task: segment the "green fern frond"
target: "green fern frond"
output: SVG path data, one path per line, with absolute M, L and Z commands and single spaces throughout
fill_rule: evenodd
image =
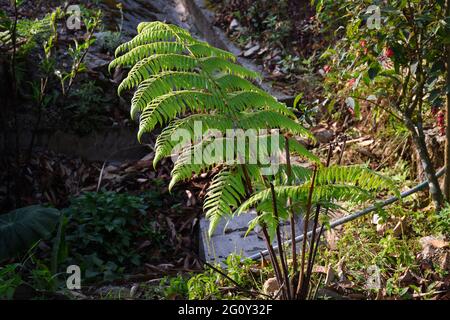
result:
M 331 203 L 335 201 L 347 201 L 355 203 L 360 203 L 374 198 L 374 193 L 381 190 L 389 190 L 399 197 L 399 192 L 392 180 L 377 173 L 363 166 L 332 166 L 330 167 L 321 167 L 318 171 L 316 177 L 312 201 L 313 204 L 325 202 Z M 306 204 L 310 189 L 312 176 L 311 171 L 302 169 L 302 173 L 304 181 L 302 184 L 295 186 L 276 186 L 275 189 L 277 197 L 290 198 L 295 202 Z M 272 195 L 270 189 L 266 189 L 254 195 L 247 201 L 242 206 L 238 211 L 238 213 L 245 211 L 263 201 L 270 199 Z M 293 165 L 292 170 L 293 174 L 300 168 Z
M 253 72 L 233 63 L 231 60 L 232 56 L 228 52 L 212 47 L 205 43 L 201 42 L 196 42 L 192 44 L 188 44 L 180 42 L 166 41 L 160 41 L 156 42 L 148 43 L 134 47 L 130 50 L 122 55 L 117 57 L 110 63 L 109 70 L 118 67 L 131 67 L 143 59 L 150 57 L 156 54 L 189 54 L 196 58 L 206 58 L 203 61 L 205 71 L 212 70 L 210 71 L 219 70 L 253 79 L 259 77 L 258 73 Z
M 242 66 L 236 64 L 231 61 L 229 61 L 217 56 L 205 56 L 201 61 L 201 67 L 203 71 L 209 74 L 213 75 L 219 73 L 224 73 L 238 76 L 247 79 L 253 79 L 253 80 L 262 78 L 260 74 L 254 71 L 249 70 Z
M 295 118 L 295 115 L 287 108 L 285 104 L 279 102 L 274 98 L 266 94 L 261 94 L 260 92 L 248 91 L 241 91 L 239 92 L 235 92 L 228 94 L 227 104 L 231 110 L 230 111 L 236 112 L 248 109 L 263 109 L 272 110 L 285 115 Z
M 163 73 L 171 71 L 174 72 L 192 72 L 197 65 L 197 61 L 195 59 L 185 55 L 175 54 L 165 54 L 159 55 L 160 54 L 147 58 L 143 59 L 134 65 L 127 77 L 123 80 L 118 89 L 119 95 L 125 90 L 127 90 L 137 86 L 150 77 Z
M 138 135 L 139 138 L 146 132 L 152 131 L 158 123 L 162 125 L 172 120 L 177 116 L 183 114 L 187 111 L 204 113 L 213 111 L 238 113 L 247 109 L 274 109 L 283 115 L 295 117 L 288 108 L 271 97 L 257 92 L 251 92 L 245 91 L 237 93 L 231 93 L 227 95 L 225 101 L 218 95 L 204 91 L 192 89 L 188 90 L 173 91 L 162 95 L 152 100 L 142 109 L 143 104 L 133 106 L 131 113 L 133 118 L 138 112 L 142 112 L 140 120 L 140 127 Z M 164 90 L 164 87 L 160 84 L 159 89 Z M 209 82 L 204 78 L 204 83 Z M 193 80 L 192 76 L 189 80 Z
M 138 135 L 139 141 L 145 132 L 149 132 L 153 130 L 158 123 L 162 125 L 169 122 L 179 115 L 184 114 L 187 110 L 200 113 L 205 112 L 208 110 L 224 110 L 224 103 L 220 98 L 209 93 L 198 90 L 182 90 L 165 94 L 155 99 L 142 110 Z
M 228 165 L 241 163 L 269 165 L 269 159 L 273 160 L 273 156 L 282 155 L 285 151 L 285 141 L 284 136 L 261 135 L 253 137 L 254 141 L 250 141 L 244 137 L 218 137 L 214 139 L 204 139 L 195 145 L 191 145 L 181 151 L 172 171 L 172 178 L 169 186 L 169 190 L 177 183 L 191 178 L 193 174 L 199 174 L 208 170 L 213 167 L 224 164 Z M 318 158 L 306 149 L 302 149 L 300 155 L 309 160 L 318 161 Z M 290 152 L 299 151 L 295 143 L 289 142 Z M 244 139 L 245 146 L 239 146 L 235 139 Z M 271 148 L 276 146 L 276 150 Z M 218 151 L 217 153 L 211 151 Z
M 312 199 L 312 204 L 315 205 L 321 203 L 339 201 L 346 201 L 354 203 L 361 203 L 373 198 L 372 193 L 357 186 L 333 184 L 334 185 L 327 185 L 315 186 Z M 308 198 L 310 187 L 307 183 L 299 186 L 278 186 L 274 187 L 277 198 L 288 198 L 292 199 L 293 203 L 300 203 L 306 205 Z M 243 213 L 256 206 L 263 201 L 270 201 L 272 197 L 271 189 L 266 189 L 257 193 L 256 193 L 241 205 L 235 213 L 238 215 Z
M 249 70 L 228 60 L 215 56 L 206 56 L 198 59 L 199 63 L 199 69 L 215 78 L 218 76 L 229 74 L 230 75 L 234 75 L 246 79 L 255 80 L 260 78 L 261 76 L 259 73 Z
M 159 21 L 153 21 L 151 22 L 142 22 L 138 24 L 137 29 L 138 34 L 140 34 L 146 31 L 151 31 L 155 32 L 163 30 L 167 30 L 169 29 L 177 33 L 178 34 L 184 34 L 189 35 L 188 31 L 182 28 L 175 25 L 169 24 Z
M 274 111 L 268 110 L 261 110 L 263 111 L 248 112 L 244 112 L 237 116 L 240 127 L 245 130 L 248 129 L 279 129 L 285 133 L 289 133 L 300 136 L 309 138 L 309 137 L 313 138 L 313 135 L 299 123 L 292 118 Z
M 176 150 L 173 150 L 178 141 L 172 141 L 172 138 L 176 132 L 187 132 L 189 135 L 189 142 L 193 142 L 195 131 L 194 133 L 196 123 L 201 123 L 201 130 L 200 134 L 204 134 L 207 130 L 212 129 L 224 132 L 233 126 L 233 120 L 228 116 L 219 114 L 215 115 L 203 114 L 194 114 L 182 119 L 176 120 L 164 129 L 158 137 L 155 144 L 155 155 L 153 163 L 155 167 L 159 161 L 168 156 Z
M 138 90 L 136 91 L 132 100 L 131 111 L 132 119 L 136 114 L 137 112 L 141 112 L 148 104 L 160 96 L 171 93 L 173 91 L 179 91 L 192 89 L 195 90 L 201 90 L 212 86 L 210 79 L 203 75 L 194 72 L 172 71 L 166 71 L 150 77 L 140 85 Z M 120 86 L 118 90 L 122 90 Z
M 0 31 L 0 46 L 8 46 L 12 43 L 12 39 L 11 34 L 9 30 L 5 30 L 7 31 Z
M 208 114 L 192 115 L 185 118 L 176 120 L 162 131 L 161 135 L 157 139 L 155 147 L 156 151 L 154 162 L 154 167 L 162 159 L 168 156 L 172 153 L 177 141 L 171 141 L 172 137 L 177 130 L 182 130 L 189 134 L 189 140 L 192 142 L 194 138 L 194 127 L 196 122 L 201 124 L 201 132 L 198 134 L 204 134 L 207 130 L 212 129 L 220 131 L 225 135 L 229 129 L 235 130 L 240 129 L 244 130 L 253 129 L 279 129 L 283 132 L 306 137 L 314 139 L 312 134 L 297 122 L 290 118 L 276 112 L 263 110 L 254 112 L 243 112 L 236 114 L 234 119 L 225 114 L 209 115 Z
M 246 79 L 237 75 L 233 74 L 226 74 L 221 76 L 215 80 L 216 84 L 225 92 L 244 91 L 253 91 L 268 95 L 267 93 L 262 90 Z
M 118 57 L 111 62 L 109 68 L 110 70 L 117 67 L 132 67 L 138 62 L 145 58 L 151 57 L 152 55 L 159 54 L 181 54 L 186 51 L 187 47 L 183 44 L 175 42 L 163 41 L 153 43 L 141 45 Z
M 234 55 L 224 50 L 210 46 L 207 42 L 197 41 L 189 45 L 189 51 L 195 56 L 200 58 L 203 57 L 215 57 L 218 59 L 222 59 L 222 61 L 226 61 L 231 63 L 235 62 L 236 58 Z
M 217 59 L 214 57 L 210 57 L 202 59 L 196 59 L 186 55 L 170 53 L 168 54 L 158 54 L 141 60 L 134 65 L 126 77 L 119 86 L 119 95 L 125 90 L 136 87 L 146 79 L 152 76 L 157 75 L 162 72 L 174 71 L 183 72 L 193 72 L 196 68 L 202 71 L 203 63 L 209 64 L 210 60 Z M 265 95 L 270 96 L 247 80 L 241 77 L 253 77 L 254 73 L 246 73 L 239 67 L 229 69 L 229 64 L 222 65 L 219 63 L 215 65 L 215 69 L 226 74 L 214 79 L 218 87 L 225 91 L 245 90 L 258 92 Z M 110 68 L 114 68 L 119 61 L 110 65 Z M 236 73 L 234 74 L 227 74 L 229 73 Z
M 259 74 L 235 63 L 236 59 L 232 54 L 195 39 L 185 30 L 177 26 L 158 22 L 139 23 L 137 37 L 117 48 L 116 57 L 110 64 L 110 68 L 121 67 L 131 67 L 130 71 L 118 88 L 119 95 L 126 90 L 137 88 L 132 99 L 131 115 L 134 119 L 140 113 L 138 138 L 154 129 L 158 124 L 164 127 L 157 139 L 154 164 L 173 153 L 178 156 L 173 169 L 169 189 L 179 182 L 215 167 L 223 168 L 214 178 L 206 196 L 204 207 L 207 216 L 211 221 L 209 233 L 213 231 L 222 217 L 231 215 L 234 209 L 238 213 L 255 207 L 269 227 L 278 223 L 272 212 L 272 195 L 267 183 L 265 161 L 273 157 L 285 154 L 285 135 L 275 135 L 272 130 L 279 128 L 281 132 L 313 139 L 312 134 L 298 123 L 294 114 L 288 107 L 257 87 L 251 80 L 261 79 Z M 312 202 L 326 206 L 336 206 L 335 201 L 349 201 L 358 203 L 374 198 L 372 192 L 387 189 L 399 195 L 394 183 L 362 166 L 323 168 L 318 157 L 293 138 L 289 138 L 289 152 L 316 163 L 318 168 Z M 308 198 L 313 171 L 300 165 L 295 158 L 288 171 L 286 163 L 278 163 L 280 171 L 268 171 L 274 184 L 279 212 L 283 217 L 288 215 L 286 204 L 289 197 L 293 202 L 293 206 L 305 206 Z M 175 144 L 172 139 L 177 130 L 184 130 L 184 145 Z M 248 195 L 246 183 L 252 183 L 252 190 L 260 190 L 239 206 Z M 258 133 L 235 135 L 237 129 L 253 129 Z M 209 129 L 218 130 L 221 135 L 202 136 Z M 283 186 L 289 170 L 291 174 L 289 181 L 295 185 Z M 196 133 L 195 122 L 202 122 L 201 132 Z M 244 150 L 236 143 L 237 139 L 243 139 Z M 267 129 L 266 133 L 257 132 L 259 129 Z M 232 128 L 234 135 L 228 133 Z M 275 145 L 273 139 L 279 139 Z
M 294 185 L 302 184 L 311 178 L 313 174 L 313 170 L 301 164 L 291 163 L 290 169 L 291 179 L 291 184 Z M 282 185 L 286 185 L 288 180 L 288 171 L 287 164 L 280 164 L 280 168 L 279 175 L 276 176 L 276 180 L 280 180 Z M 282 174 L 282 180 L 279 179 Z
M 312 153 L 302 144 L 296 140 L 290 137 L 289 142 L 289 149 L 296 154 L 301 157 L 309 160 L 319 165 L 320 165 L 320 158 Z M 284 140 L 283 142 L 283 147 L 284 145 Z
M 184 32 L 176 32 L 179 30 L 174 30 L 170 28 L 155 29 L 147 28 L 143 32 L 139 33 L 136 37 L 129 41 L 121 45 L 117 48 L 115 52 L 115 56 L 119 56 L 121 54 L 139 46 L 155 42 L 162 42 L 160 41 L 169 42 L 174 42 L 178 39 L 181 39 L 189 43 L 195 41 L 190 35 L 190 34 L 181 29 Z
M 199 174 L 208 170 L 215 166 L 225 163 L 224 158 L 219 155 L 213 155 L 211 158 L 207 159 L 203 155 L 205 148 L 211 145 L 212 141 L 206 141 L 204 140 L 199 143 L 194 145 L 190 145 L 184 148 L 180 153 L 174 165 L 174 167 L 171 173 L 172 178 L 169 185 L 169 191 L 179 182 L 189 179 L 195 174 Z M 219 138 L 214 141 L 223 150 L 226 142 L 224 138 Z
M 393 193 L 397 196 L 401 195 L 393 180 L 378 173 L 370 169 L 363 165 L 341 166 L 334 165 L 329 167 L 325 167 L 319 170 L 317 174 L 316 181 L 316 185 L 339 184 L 354 185 L 366 190 L 387 190 Z
M 134 42 L 130 40 L 128 47 L 138 44 L 143 41 L 153 41 L 158 40 L 158 32 L 166 31 L 169 35 L 165 35 L 167 39 L 191 44 L 190 52 L 198 57 L 211 55 L 223 58 L 228 60 L 235 61 L 236 59 L 234 55 L 226 51 L 210 46 L 208 43 L 192 38 L 189 32 L 180 27 L 171 24 L 167 24 L 157 21 L 158 22 L 143 23 L 139 25 L 137 29 L 139 34 L 135 39 L 138 39 Z
M 223 169 L 214 177 L 208 189 L 204 203 L 204 209 L 206 217 L 210 222 L 209 229 L 209 236 L 212 236 L 213 233 L 221 219 L 225 216 L 231 216 L 233 212 L 233 208 L 237 208 L 246 195 L 242 174 L 239 170 Z

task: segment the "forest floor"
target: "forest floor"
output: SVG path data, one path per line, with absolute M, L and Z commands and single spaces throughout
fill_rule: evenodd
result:
M 138 265 L 129 261 L 119 261 L 113 257 L 99 254 L 98 265 L 92 269 L 110 272 L 110 276 L 105 278 L 93 275 L 83 288 L 84 298 L 105 297 L 120 284 L 141 282 L 175 276 L 180 272 L 199 272 L 202 266 L 198 258 L 198 222 L 201 215 L 201 202 L 197 197 L 203 193 L 209 177 L 200 177 L 188 184 L 181 185 L 169 193 L 168 186 L 172 164 L 169 159 L 153 170 L 154 136 L 145 139 L 147 156 L 139 158 L 139 153 L 128 156 L 126 149 L 110 151 L 126 155 L 125 160 L 107 159 L 94 161 L 71 155 L 59 154 L 47 149 L 45 145 L 35 145 L 30 157 L 24 156 L 17 161 L 12 158 L 2 159 L 0 178 L 2 182 L 0 189 L 1 213 L 6 213 L 14 208 L 38 204 L 45 204 L 62 210 L 75 211 L 83 218 L 81 213 L 74 207 L 81 207 L 95 214 L 113 214 L 121 203 L 138 203 L 137 208 L 144 211 L 145 219 L 150 221 L 152 230 L 146 230 L 143 225 L 139 230 L 144 236 L 137 239 L 133 246 L 139 247 L 137 255 L 142 263 Z M 78 75 L 73 87 L 72 94 L 65 99 L 63 106 L 53 103 L 49 104 L 37 131 L 50 134 L 58 130 L 84 138 L 100 130 L 104 131 L 109 128 L 126 127 L 136 128 L 136 124 L 129 120 L 129 109 L 125 99 L 118 99 L 116 82 L 124 75 L 119 73 L 111 75 L 107 69 L 116 46 L 125 39 L 129 39 L 132 25 L 133 31 L 139 21 L 132 14 L 140 10 L 125 13 L 125 24 L 121 25 L 120 10 L 109 2 L 95 4 L 90 1 L 84 1 L 84 9 L 89 15 L 100 9 L 106 18 L 95 34 L 96 41 L 84 59 L 85 70 Z M 53 282 L 48 277 L 50 265 L 51 248 L 54 238 L 41 242 L 32 250 L 20 258 L 8 260 L 0 273 L 0 281 L 11 280 L 17 289 L 15 297 L 29 299 L 43 295 L 53 299 L 59 295 L 52 293 L 48 284 Z M 60 5 L 60 1 L 26 1 L 19 9 L 19 20 L 25 26 L 45 17 Z M 70 33 L 62 26 L 58 30 L 58 42 L 54 53 L 59 64 L 56 68 L 70 68 L 70 62 L 67 53 L 74 44 L 71 39 L 83 40 L 86 35 L 82 30 Z M 20 92 L 22 128 L 33 127 L 37 117 L 35 102 L 29 99 L 26 84 Z M 39 39 L 30 54 L 19 62 L 24 70 L 33 70 L 29 78 L 40 78 L 39 69 L 31 67 L 42 55 Z M 62 95 L 58 81 L 50 80 L 47 94 L 56 98 Z M 83 256 L 93 252 L 88 249 L 80 249 L 74 238 L 68 248 Z M 13 18 L 13 11 L 9 1 L 1 0 L 0 7 L 9 17 Z M 131 208 L 128 220 L 133 224 L 141 220 Z M 20 135 L 23 145 L 28 147 L 30 134 Z M 11 179 L 10 172 L 21 172 L 20 180 Z M 110 226 L 97 225 L 98 236 Z M 129 234 L 118 234 L 119 240 L 127 238 Z M 96 212 L 94 208 L 103 206 L 104 212 Z M 71 229 L 76 221 L 70 221 L 66 228 Z M 0 287 L 0 296 L 9 288 Z M 154 11 L 158 14 L 156 8 L 145 8 Z M 19 194 L 14 191 L 21 185 Z M 79 5 L 79 1 L 71 3 Z

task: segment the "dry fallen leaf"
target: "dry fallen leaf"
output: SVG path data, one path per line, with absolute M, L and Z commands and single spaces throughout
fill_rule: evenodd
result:
M 424 248 L 428 246 L 432 246 L 434 248 L 439 249 L 444 248 L 449 246 L 449 242 L 445 241 L 443 237 L 439 237 L 439 238 L 432 236 L 426 236 L 428 237 L 424 237 L 419 240 L 422 246 L 422 248 Z
M 187 207 L 191 207 L 196 205 L 197 201 L 195 195 L 189 190 L 187 190 L 185 191 L 188 198 L 186 205 Z
M 263 291 L 265 294 L 275 296 L 278 292 L 280 288 L 280 287 L 276 278 L 268 278 L 270 279 L 266 280 L 263 286 Z

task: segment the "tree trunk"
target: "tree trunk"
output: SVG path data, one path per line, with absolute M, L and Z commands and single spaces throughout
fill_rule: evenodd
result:
M 430 194 L 434 204 L 436 211 L 440 211 L 442 209 L 444 200 L 442 192 L 439 183 L 438 179 L 436 176 L 436 171 L 433 165 L 429 154 L 427 148 L 425 138 L 423 132 L 418 132 L 416 128 L 410 119 L 405 119 L 405 123 L 408 128 L 412 134 L 413 141 L 417 149 L 423 169 L 429 185 Z
M 446 108 L 446 134 L 445 155 L 445 176 L 444 191 L 444 195 L 447 201 L 450 201 L 450 141 L 450 45 L 446 45 L 446 61 L 447 59 L 446 66 L 447 77 Z M 446 17 L 450 16 L 450 0 L 447 0 Z

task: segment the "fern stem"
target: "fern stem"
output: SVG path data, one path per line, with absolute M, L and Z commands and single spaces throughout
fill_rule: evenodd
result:
M 293 267 L 293 274 L 295 275 L 297 272 L 297 268 L 298 268 L 296 243 L 294 239 L 296 238 L 296 225 L 295 214 L 292 208 L 292 201 L 291 197 L 288 197 L 288 201 L 287 199 L 290 215 L 291 239 L 292 244 L 291 247 L 292 251 Z M 289 142 L 289 138 L 285 136 L 285 152 L 287 168 L 287 184 L 290 185 L 292 184 L 292 171 L 290 153 Z M 292 282 L 292 286 L 294 286 L 294 282 Z M 296 293 L 292 292 L 293 296 Z
M 306 296 L 309 290 L 309 286 L 313 267 L 315 259 L 314 253 L 316 252 L 320 239 L 320 235 L 316 240 L 316 231 L 318 227 L 321 207 L 320 205 L 317 205 L 315 214 L 314 219 L 312 234 L 310 242 L 310 249 L 308 257 L 308 263 L 304 286 L 302 287 L 303 292 L 302 295 Z M 335 143 L 331 143 L 329 146 L 327 157 L 326 167 L 329 167 L 331 162 L 331 158 L 335 147 Z M 339 161 L 338 159 L 339 164 L 342 159 L 343 153 L 341 150 Z M 344 146 L 345 148 L 345 141 Z
M 313 233 L 312 231 L 310 254 L 308 264 L 308 269 L 306 281 L 306 287 L 304 290 L 304 294 L 307 295 L 309 290 L 310 281 L 313 267 L 315 260 L 317 254 L 318 248 L 322 234 L 323 233 L 324 225 L 322 225 L 316 239 L 316 233 L 319 225 L 320 205 L 318 205 L 316 211 L 316 215 L 314 219 Z M 331 158 L 336 145 L 335 143 L 331 143 L 329 147 L 327 158 L 326 167 L 329 167 L 331 162 Z M 346 148 L 346 144 L 347 140 L 345 136 L 344 137 L 342 145 L 337 164 L 341 165 L 344 153 Z M 328 215 L 328 209 L 327 207 L 325 214 Z
M 291 293 L 289 277 L 289 273 L 286 260 L 286 257 L 284 253 L 283 244 L 280 231 L 280 222 L 277 205 L 275 192 L 273 183 L 270 183 L 270 187 L 272 195 L 272 200 L 274 215 L 276 219 L 277 223 L 276 232 L 280 259 L 283 271 L 283 275 L 285 284 L 287 298 L 290 300 L 291 298 Z
M 314 263 L 314 253 L 319 245 L 320 237 L 316 237 L 316 233 L 318 226 L 320 211 L 321 208 L 320 205 L 317 205 L 315 214 L 314 219 L 312 234 L 310 242 L 310 249 L 308 257 L 308 262 L 307 269 L 305 277 L 305 281 L 302 290 L 302 295 L 305 296 L 309 290 L 309 286 L 312 272 Z
M 261 226 L 263 233 L 264 239 L 266 243 L 266 247 L 268 248 L 269 254 L 274 270 L 275 276 L 277 280 L 279 287 L 282 288 L 283 280 L 281 272 L 279 263 L 274 249 L 271 243 L 269 234 L 267 230 L 267 226 L 262 222 Z M 249 195 L 253 194 L 253 189 L 246 165 L 242 164 L 241 166 L 244 174 L 245 184 L 247 190 L 247 194 Z M 283 297 L 287 298 L 286 297 L 283 290 Z M 258 217 L 260 214 L 258 211 L 257 213 Z
M 308 288 L 310 284 L 310 280 L 314 263 L 315 262 L 318 250 L 319 243 L 323 233 L 324 227 L 323 223 L 320 228 L 319 232 L 315 241 L 314 251 L 312 255 L 312 260 L 311 258 L 312 263 L 309 271 L 308 282 Z M 315 295 L 312 291 L 309 296 L 314 295 Z M 305 294 L 309 293 L 307 289 Z M 317 230 L 317 225 L 315 227 Z M 328 213 L 328 208 L 327 211 Z
M 267 228 L 265 224 L 261 225 L 264 237 L 269 253 L 274 270 L 275 276 L 277 280 L 280 290 L 284 287 L 280 267 L 275 251 L 270 241 L 270 237 L 268 233 Z M 286 299 L 287 298 L 286 294 L 284 290 L 282 290 L 283 297 Z
M 244 174 L 245 182 L 247 188 L 248 194 L 249 195 L 253 194 L 253 188 L 251 182 L 251 181 L 247 168 L 245 164 L 242 164 L 241 166 Z
M 313 195 L 315 182 L 317 174 L 317 165 L 314 168 L 313 176 L 311 180 L 311 185 L 309 191 L 305 218 L 303 222 L 304 226 L 303 234 L 302 251 L 301 263 L 299 279 L 296 294 L 299 299 L 303 298 L 301 294 L 302 293 L 302 289 L 304 285 L 305 275 L 305 260 L 307 240 L 308 227 L 312 204 L 312 197 Z

